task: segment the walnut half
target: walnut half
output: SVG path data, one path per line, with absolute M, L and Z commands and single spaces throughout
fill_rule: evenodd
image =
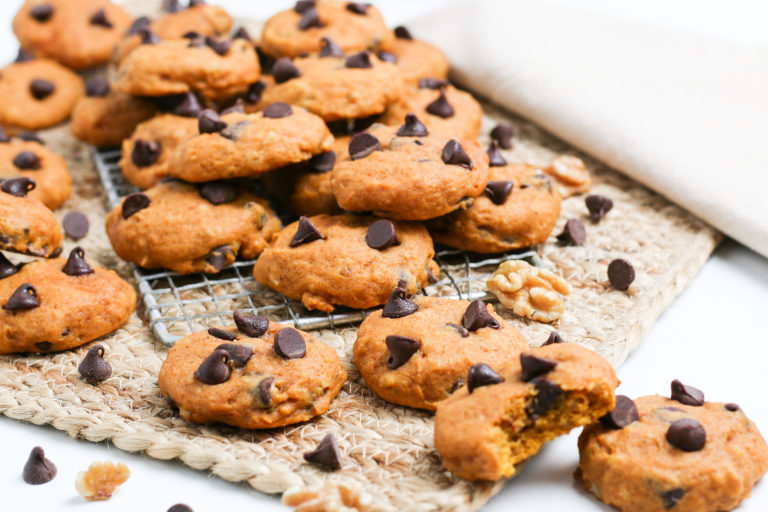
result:
M 486 284 L 489 291 L 493 293 L 501 303 L 516 314 L 536 321 L 547 322 L 552 322 L 560 318 L 564 310 L 562 295 L 569 295 L 571 290 L 569 283 L 553 272 L 533 266 L 524 261 L 505 261 L 500 265 Z
M 352 483 L 330 482 L 321 488 L 305 488 L 285 491 L 282 500 L 285 505 L 295 508 L 295 512 L 364 512 L 372 509 L 372 497 L 363 491 L 361 486 Z
M 583 193 L 588 192 L 591 186 L 591 177 L 583 162 L 580 158 L 569 155 L 559 155 L 547 166 L 542 170 L 554 180 L 560 195 L 564 198 Z
M 81 471 L 76 480 L 76 489 L 85 498 L 93 501 L 109 499 L 116 488 L 127 480 L 130 475 L 130 472 L 125 464 L 121 463 L 115 464 L 109 461 L 103 462 L 94 462 L 87 471 Z

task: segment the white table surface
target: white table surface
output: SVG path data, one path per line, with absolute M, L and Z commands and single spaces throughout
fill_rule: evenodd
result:
M 736 242 L 725 241 L 695 279 L 658 321 L 639 348 L 617 372 L 623 382 L 618 392 L 634 397 L 652 393 L 668 394 L 670 381 L 676 378 L 702 389 L 709 400 L 738 402 L 758 426 L 768 433 L 768 414 L 762 378 L 768 340 L 762 325 L 768 302 L 768 261 Z M 123 452 L 109 445 L 74 440 L 52 428 L 20 423 L 0 415 L 0 488 L 3 502 L 0 511 L 152 510 L 161 512 L 177 502 L 185 502 L 197 512 L 220 510 L 286 510 L 277 499 L 254 492 L 249 486 L 232 484 L 189 468 L 178 462 L 163 462 Z M 748 44 L 766 44 L 768 36 L 764 28 L 768 5 L 757 0 L 717 3 L 648 0 L 642 4 L 604 0 L 556 0 L 560 3 L 576 4 L 609 13 L 682 28 Z M 581 512 L 610 509 L 580 490 L 571 476 L 578 462 L 577 431 L 551 442 L 527 466 L 524 471 L 484 508 L 488 511 L 528 510 Z M 132 475 L 110 501 L 94 505 L 81 498 L 73 488 L 77 472 L 86 469 L 93 461 L 107 459 L 127 463 Z M 44 486 L 29 486 L 22 481 L 21 470 L 33 445 L 41 445 L 58 467 L 58 477 Z M 377 2 L 392 26 L 439 4 L 438 0 L 384 0 Z M 260 17 L 292 1 L 221 0 L 217 2 L 235 15 Z M 738 510 L 746 512 L 768 511 L 768 483 L 762 481 Z M 0 63 L 14 59 L 17 44 L 9 28 L 0 32 Z M 0 26 L 8 27 L 22 0 L 0 1 Z

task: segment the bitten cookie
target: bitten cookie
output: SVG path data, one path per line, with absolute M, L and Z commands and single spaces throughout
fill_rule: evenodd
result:
M 394 32 L 395 38 L 383 47 L 379 55 L 383 59 L 392 58 L 403 76 L 406 82 L 410 84 L 417 84 L 420 79 L 428 77 L 435 79 L 446 79 L 450 66 L 448 59 L 442 51 L 422 40 L 414 39 L 408 30 L 401 26 L 396 28 Z
M 475 140 L 463 139 L 441 131 L 428 131 L 415 116 L 407 116 L 406 122 L 400 127 L 374 125 L 365 132 L 352 137 L 349 146 L 349 158 L 337 163 L 332 172 L 332 187 L 340 208 L 352 211 L 370 211 L 382 216 L 408 220 L 424 220 L 444 215 L 456 209 L 468 207 L 472 200 L 483 192 L 488 180 L 488 156 Z
M 394 222 L 369 216 L 343 215 L 320 215 L 309 218 L 305 217 L 283 229 L 255 263 L 253 273 L 258 282 L 293 299 L 300 300 L 309 310 L 334 311 L 334 304 L 363 309 L 384 304 L 392 291 L 402 279 L 406 293 L 413 294 L 425 286 L 430 278 L 439 275 L 437 264 L 433 261 L 434 251 L 431 239 L 423 226 L 414 223 Z
M 22 48 L 39 57 L 51 58 L 70 68 L 82 69 L 104 64 L 110 59 L 113 50 L 131 24 L 132 18 L 128 12 L 107 0 L 27 0 L 13 20 L 13 28 Z
M 544 443 L 577 427 L 590 424 L 614 408 L 615 403 L 614 390 L 619 383 L 610 364 L 591 350 L 574 344 L 553 344 L 534 349 L 521 355 L 510 369 L 501 373 L 478 360 L 467 375 L 467 385 L 439 404 L 435 417 L 435 446 L 446 468 L 458 476 L 472 481 L 483 480 L 496 480 L 516 474 L 515 465 L 535 454 Z
M 27 197 L 27 193 L 33 190 L 36 185 L 33 179 L 26 177 L 4 179 L 0 184 L 0 249 L 43 257 L 50 257 L 58 254 L 63 237 L 61 229 L 54 215 L 45 205 L 33 198 Z
M 477 300 L 473 302 L 443 298 L 419 296 L 407 300 L 404 288 L 395 288 L 384 308 L 369 315 L 360 326 L 354 348 L 354 361 L 367 385 L 378 395 L 387 401 L 410 407 L 434 410 L 439 402 L 447 398 L 463 385 L 469 369 L 478 361 L 483 361 L 497 369 L 507 368 L 527 348 L 527 344 L 517 329 L 493 313 L 493 307 Z
M 683 388 L 678 400 L 657 396 L 640 397 L 634 401 L 626 397 L 617 397 L 617 407 L 600 422 L 585 428 L 579 439 L 580 463 L 575 475 L 585 488 L 599 499 L 623 512 L 683 511 L 712 512 L 734 509 L 749 495 L 753 486 L 768 470 L 768 446 L 756 427 L 736 404 L 705 402 L 700 391 L 680 384 Z
M 25 177 L 34 179 L 36 187 L 28 192 L 28 197 L 36 199 L 52 210 L 57 208 L 69 198 L 71 192 L 72 180 L 66 162 L 62 156 L 50 150 L 40 143 L 33 141 L 26 141 L 19 138 L 13 138 L 4 143 L 0 135 L 0 181 L 14 178 Z
M 245 429 L 266 429 L 303 422 L 326 412 L 348 377 L 335 350 L 305 332 L 271 322 L 264 316 L 249 316 L 238 313 L 234 314 L 237 328 L 214 328 L 194 333 L 178 341 L 169 351 L 160 371 L 158 382 L 161 391 L 171 399 L 185 420 L 196 423 L 220 422 Z
M 217 273 L 239 257 L 254 258 L 266 247 L 273 234 L 280 230 L 280 222 L 264 200 L 248 190 L 247 184 L 232 182 L 214 182 L 197 186 L 170 179 L 145 191 L 126 196 L 120 204 L 107 215 L 106 231 L 115 252 L 124 259 L 146 268 L 168 268 L 180 273 L 204 272 Z
M 78 247 L 72 250 L 68 259 L 61 258 L 13 266 L 0 255 L 0 353 L 60 351 L 81 345 L 109 333 L 124 324 L 134 310 L 136 297 L 133 288 L 113 271 L 91 264 L 85 260 L 83 250 Z

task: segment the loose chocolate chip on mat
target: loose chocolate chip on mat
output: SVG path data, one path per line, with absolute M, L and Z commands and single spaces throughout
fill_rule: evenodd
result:
M 431 89 L 435 90 L 442 89 L 448 86 L 448 81 L 443 79 L 427 78 L 423 78 L 419 80 L 419 88 L 424 88 Z
M 54 479 L 57 473 L 57 469 L 54 463 L 45 457 L 44 450 L 39 446 L 33 448 L 27 461 L 24 466 L 22 475 L 25 482 L 32 485 L 38 485 L 47 483 Z
M 129 218 L 138 212 L 150 206 L 150 198 L 141 192 L 137 192 L 127 195 L 123 201 L 121 211 L 123 219 L 127 219 Z
M 205 44 L 209 47 L 216 53 L 221 56 L 227 55 L 231 45 L 231 41 L 224 39 L 215 39 L 211 37 L 205 37 Z
M 160 156 L 162 147 L 160 141 L 150 141 L 139 139 L 137 139 L 134 144 L 131 154 L 132 162 L 139 167 L 144 167 L 152 165 L 157 162 Z
M 233 316 L 234 321 L 239 331 L 247 336 L 256 338 L 264 335 L 267 331 L 269 327 L 269 321 L 267 317 L 260 315 L 248 315 L 244 314 L 239 311 L 236 311 Z
M 418 118 L 414 113 L 408 113 L 405 117 L 405 124 L 400 127 L 397 133 L 398 136 L 419 137 L 428 136 L 428 131 L 426 127 Z
M 244 367 L 253 355 L 253 352 L 251 348 L 245 345 L 241 345 L 230 343 L 223 343 L 216 347 L 216 350 L 222 349 L 227 351 L 230 357 L 231 362 L 235 368 L 240 368 Z M 211 333 L 211 329 L 209 329 L 208 333 L 218 338 L 227 339 L 222 337 L 221 335 Z M 235 340 L 235 335 L 219 329 L 216 331 L 222 331 L 231 335 L 232 337 L 229 341 Z
M 671 399 L 690 406 L 703 406 L 705 402 L 704 392 L 694 387 L 686 385 L 676 379 L 671 382 Z
M 459 334 L 460 336 L 464 338 L 469 336 L 469 330 L 462 326 L 458 324 L 452 323 L 447 323 L 446 325 L 451 327 L 455 329 Z
M 468 392 L 471 394 L 475 388 L 498 384 L 504 381 L 502 377 L 490 367 L 482 362 L 474 365 L 468 370 L 467 381 Z
M 32 18 L 39 22 L 45 22 L 50 19 L 54 12 L 54 7 L 49 4 L 41 4 L 30 8 L 29 13 Z
M 0 252 L 0 279 L 8 277 L 17 273 L 20 268 L 13 264 Z
M 553 370 L 557 366 L 558 362 L 547 358 L 540 357 L 530 354 L 520 354 L 521 370 L 521 378 L 523 382 L 528 382 L 535 378 L 546 374 Z
M 405 287 L 405 282 L 401 281 L 395 289 L 391 293 L 386 304 L 384 306 L 382 310 L 382 317 L 387 318 L 401 318 L 414 313 L 418 310 L 418 305 L 407 299 Z
M 506 161 L 501 153 L 499 148 L 498 141 L 494 140 L 491 140 L 487 153 L 489 157 L 489 166 L 494 167 L 502 167 L 507 165 L 507 161 Z
M 569 219 L 566 223 L 562 232 L 557 237 L 558 240 L 565 244 L 574 245 L 582 245 L 586 240 L 586 231 L 584 226 L 578 219 Z
M 292 328 L 282 328 L 275 335 L 273 344 L 275 352 L 281 357 L 287 359 L 292 359 L 303 358 L 306 354 L 306 344 L 300 332 Z
M 383 148 L 378 138 L 371 134 L 366 132 L 362 132 L 355 135 L 351 138 L 348 147 L 349 154 L 351 160 L 357 160 L 368 156 L 375 151 L 379 151 Z
M 95 76 L 90 78 L 86 82 L 86 95 L 90 97 L 103 97 L 107 96 L 110 91 L 110 87 L 108 82 L 106 78 L 102 76 Z
M 71 277 L 76 277 L 94 273 L 94 269 L 88 264 L 84 257 L 84 249 L 78 246 L 72 249 L 67 261 L 62 269 L 62 272 Z
M 236 256 L 230 245 L 223 245 L 212 249 L 206 259 L 206 262 L 212 267 L 214 271 L 219 271 L 235 260 Z
M 234 104 L 225 109 L 221 111 L 220 115 L 225 115 L 235 113 L 245 114 L 245 106 L 244 102 L 242 98 L 238 98 Z
M 501 122 L 492 129 L 490 133 L 490 137 L 498 142 L 499 146 L 504 149 L 512 149 L 512 139 L 515 134 L 515 129 L 509 122 Z
M 350 2 L 346 4 L 346 9 L 351 12 L 360 15 L 366 15 L 367 11 L 371 4 L 367 3 L 354 2 Z
M 431 114 L 443 118 L 451 118 L 454 114 L 454 110 L 448 101 L 445 95 L 445 91 L 441 88 L 438 98 L 426 106 L 426 111 Z
M 221 131 L 228 126 L 213 109 L 204 109 L 198 117 L 198 126 L 200 134 L 205 134 L 216 133 Z
M 610 282 L 615 289 L 626 291 L 635 279 L 635 269 L 630 263 L 623 259 L 615 259 L 608 266 L 607 274 Z
M 501 205 L 505 203 L 512 191 L 513 187 L 513 181 L 492 181 L 487 182 L 485 189 L 485 193 L 495 205 Z
M 265 53 L 261 47 L 262 46 L 255 46 L 256 51 L 258 56 L 262 74 L 268 75 L 273 73 L 273 68 L 276 62 L 275 58 Z
M 233 341 L 237 338 L 235 334 L 220 328 L 213 327 L 208 329 L 207 333 L 212 336 L 226 341 Z
M 62 223 L 65 233 L 68 237 L 74 240 L 79 240 L 87 235 L 89 228 L 89 222 L 87 216 L 78 211 L 70 211 L 65 216 Z
M 634 422 L 639 420 L 639 414 L 635 404 L 629 397 L 622 395 L 616 395 L 615 405 L 614 409 L 600 418 L 602 424 L 610 428 L 617 429 L 621 429 Z
M 186 94 L 180 102 L 173 109 L 173 114 L 185 117 L 198 117 L 203 109 L 198 99 L 192 92 Z
M 388 369 L 393 370 L 398 368 L 406 363 L 411 357 L 415 353 L 421 348 L 422 343 L 418 340 L 404 336 L 396 335 L 390 335 L 385 338 L 385 342 L 390 354 L 387 363 Z
M 300 0 L 296 2 L 294 7 L 294 11 L 298 13 L 302 13 L 308 9 L 316 7 L 316 0 Z
M 594 195 L 588 195 L 585 199 L 585 203 L 589 211 L 592 222 L 597 222 L 601 220 L 607 212 L 611 210 L 613 206 L 613 201 L 606 196 L 593 194 Z
M 104 359 L 105 349 L 100 343 L 90 348 L 83 359 L 78 366 L 78 372 L 83 379 L 90 382 L 101 382 L 112 376 L 112 366 Z
M 184 504 L 175 504 L 168 509 L 167 512 L 194 512 L 192 508 Z
M 526 407 L 526 412 L 529 417 L 534 419 L 544 414 L 548 411 L 555 405 L 562 395 L 562 390 L 558 384 L 540 377 L 532 381 L 536 394 L 531 401 Z
M 234 33 L 233 32 L 232 39 L 243 39 L 247 41 L 252 41 L 252 38 L 248 31 L 244 27 L 240 26 Z
M 30 53 L 24 49 L 20 47 L 18 51 L 16 59 L 13 61 L 16 63 L 27 62 L 33 60 L 34 60 L 34 56 Z
M 333 168 L 337 157 L 335 152 L 331 150 L 314 156 L 308 161 L 309 168 L 314 172 L 323 173 L 331 171 Z
M 156 44 L 160 42 L 160 38 L 152 31 L 148 28 L 141 28 L 138 32 L 141 38 L 141 44 L 147 44 L 152 45 Z
M 248 90 L 245 96 L 246 101 L 254 104 L 259 102 L 264 91 L 266 87 L 266 82 L 260 80 L 250 85 Z
M 671 424 L 666 434 L 667 441 L 675 448 L 688 452 L 700 451 L 706 445 L 706 433 L 704 428 L 701 423 L 693 419 L 687 418 L 677 420 Z
M 231 375 L 230 360 L 229 353 L 225 350 L 221 349 L 217 349 L 202 362 L 197 371 L 194 372 L 194 377 L 202 383 L 212 385 L 220 384 L 228 381 Z
M 24 197 L 32 190 L 36 187 L 36 183 L 33 179 L 25 177 L 18 178 L 3 180 L 0 189 L 4 192 L 17 197 Z
M 284 57 L 277 60 L 272 68 L 272 72 L 274 79 L 277 84 L 283 83 L 289 80 L 300 77 L 301 73 L 289 58 Z
M 31 283 L 24 283 L 17 288 L 3 307 L 6 311 L 21 311 L 34 309 L 40 306 L 40 302 L 38 298 L 36 289 Z
M 732 403 L 726 403 L 724 407 L 725 407 L 725 409 L 731 412 L 735 412 L 739 410 L 740 408 L 738 404 Z M 0 279 L 2 275 L 2 270 L 0 270 Z
M 289 104 L 282 102 L 278 102 L 267 105 L 263 110 L 263 116 L 266 118 L 277 119 L 287 117 L 293 114 L 292 108 Z
M 25 131 L 19 133 L 16 137 L 22 140 L 29 142 L 35 142 L 45 146 L 45 142 L 42 139 L 37 132 L 31 131 Z
M 99 9 L 90 17 L 89 21 L 91 25 L 101 26 L 105 28 L 112 28 L 113 24 L 109 21 L 104 10 L 105 9 Z
M 303 11 L 301 18 L 298 25 L 298 28 L 303 31 L 312 28 L 318 28 L 323 27 L 323 25 L 316 10 L 313 6 Z
M 319 57 L 344 57 L 344 52 L 334 41 L 327 37 L 323 37 L 321 40 L 321 49 L 319 53 Z
M 337 470 L 341 468 L 341 453 L 337 443 L 333 434 L 329 432 L 321 441 L 318 445 L 315 450 L 304 453 L 303 456 L 306 461 L 320 466 L 330 470 Z
M 298 227 L 296 233 L 289 244 L 289 247 L 293 248 L 317 240 L 324 240 L 325 238 L 317 229 L 308 217 L 302 216 L 299 221 Z
M 30 151 L 22 151 L 16 155 L 13 160 L 13 164 L 20 170 L 37 170 L 41 169 L 42 164 L 40 158 L 34 153 Z
M 226 181 L 220 180 L 203 184 L 199 190 L 200 195 L 209 202 L 214 205 L 217 205 L 229 203 L 233 201 L 237 198 L 237 191 L 234 186 L 234 185 Z
M 377 56 L 380 60 L 394 64 L 398 63 L 397 62 L 397 56 L 389 52 L 388 52 L 381 50 L 377 52 Z
M 413 38 L 409 30 L 404 26 L 398 26 L 394 29 L 394 33 L 397 39 L 412 40 L 413 40 Z
M 135 19 L 129 28 L 128 35 L 133 35 L 138 33 L 144 29 L 148 29 L 151 21 L 147 16 L 142 16 Z
M 258 398 L 261 403 L 265 408 L 270 406 L 272 402 L 271 393 L 271 388 L 273 383 L 275 379 L 274 377 L 266 377 L 260 381 L 257 387 Z
M 680 488 L 676 488 L 671 490 L 664 492 L 659 495 L 666 509 L 671 509 L 676 506 L 679 501 L 683 498 L 685 493 L 684 489 Z
M 554 344 L 564 343 L 564 341 L 560 334 L 556 331 L 552 331 L 547 339 L 542 345 L 543 346 Z
M 30 84 L 29 88 L 30 92 L 34 98 L 38 100 L 42 100 L 50 96 L 55 90 L 55 85 L 51 82 L 47 80 L 41 79 L 34 79 Z
M 472 170 L 472 161 L 459 142 L 452 138 L 443 148 L 441 156 L 443 162 L 449 165 L 458 165 Z
M 370 51 L 363 51 L 352 55 L 347 58 L 345 62 L 345 68 L 357 68 L 362 69 L 371 68 L 372 66 L 370 58 Z
M 390 247 L 400 245 L 400 241 L 397 236 L 396 230 L 394 224 L 389 220 L 381 219 L 372 223 L 368 228 L 366 235 L 366 242 L 369 247 L 378 250 L 384 250 Z
M 495 329 L 500 329 L 500 324 L 487 309 L 483 300 L 478 299 L 471 302 L 467 308 L 462 318 L 462 325 L 470 331 L 475 331 L 481 328 L 488 327 Z

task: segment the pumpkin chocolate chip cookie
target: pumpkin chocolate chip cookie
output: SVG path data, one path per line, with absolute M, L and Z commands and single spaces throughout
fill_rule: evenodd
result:
M 0 181 L 14 178 L 25 177 L 34 179 L 36 186 L 27 193 L 28 197 L 36 199 L 52 210 L 57 208 L 69 198 L 71 192 L 72 180 L 66 162 L 62 156 L 52 151 L 38 142 L 25 140 L 15 137 L 9 140 L 0 134 Z
M 58 255 L 63 237 L 61 229 L 54 215 L 47 207 L 37 200 L 26 195 L 36 187 L 35 181 L 28 177 L 18 177 L 0 181 L 0 249 L 43 257 L 49 257 Z
M 399 26 L 394 31 L 395 38 L 382 47 L 379 57 L 386 60 L 388 54 L 397 66 L 408 84 L 417 84 L 421 78 L 430 77 L 434 79 L 446 79 L 450 66 L 448 59 L 442 51 L 426 42 L 413 38 L 407 27 Z

